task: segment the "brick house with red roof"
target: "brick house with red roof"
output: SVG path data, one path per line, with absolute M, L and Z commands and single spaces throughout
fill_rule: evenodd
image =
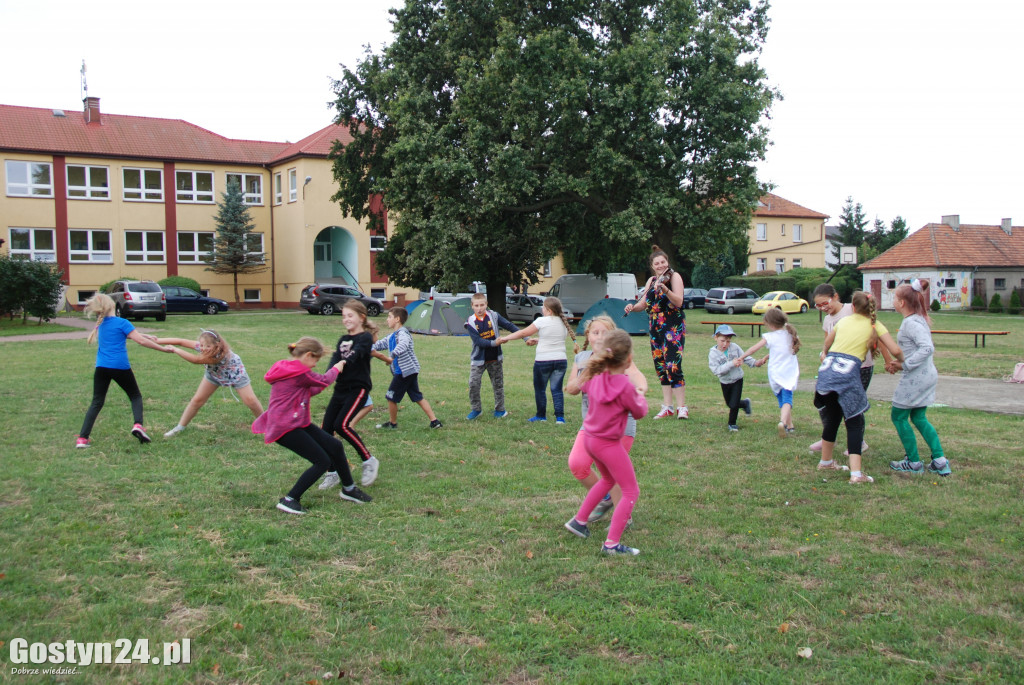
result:
M 1000 294 L 1005 306 L 1014 288 L 1024 290 L 1024 227 L 1014 227 L 1010 219 L 1004 219 L 1001 225 L 961 224 L 958 215 L 943 216 L 941 223 L 927 224 L 884 253 L 858 267 L 862 274 L 864 290 L 872 293 L 882 309 L 893 309 L 893 290 L 900 284 L 914 278 L 927 278 L 931 285 L 928 301 L 938 300 L 942 309 L 967 309 L 976 294 L 988 304 L 993 294 Z
M 214 242 L 216 209 L 229 180 L 239 181 L 256 228 L 252 235 L 252 251 L 266 253 L 267 271 L 239 277 L 248 307 L 296 307 L 302 287 L 315 282 L 349 283 L 390 303 L 402 300 L 416 291 L 394 287 L 376 267 L 376 253 L 386 244 L 387 235 L 370 236 L 366 226 L 344 216 L 331 198 L 336 188 L 328 155 L 334 140 L 347 141 L 348 129 L 332 124 L 295 143 L 229 139 L 185 121 L 101 113 L 99 98 L 88 97 L 81 112 L 0 105 L 0 183 L 5 190 L 0 196 L 0 236 L 6 241 L 1 249 L 14 256 L 56 262 L 65 273 L 68 303 L 79 306 L 104 283 L 126 276 L 154 280 L 177 274 L 198 280 L 211 295 L 233 301 L 232 276 L 206 272 L 204 258 Z
M 826 252 L 829 246 L 826 240 L 825 222 L 829 216 L 804 207 L 772 193 L 768 193 L 761 198 L 755 210 L 749 234 L 749 250 L 747 272 L 773 270 L 779 273 L 795 268 L 821 268 L 826 266 Z

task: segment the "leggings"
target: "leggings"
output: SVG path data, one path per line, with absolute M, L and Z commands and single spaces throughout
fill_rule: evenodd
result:
M 372 456 L 362 439 L 355 431 L 351 424 L 357 414 L 364 406 L 369 391 L 363 388 L 351 388 L 340 391 L 336 389 L 327 407 L 322 424 L 322 429 L 328 433 L 337 433 L 349 443 L 364 463 Z
M 917 440 L 910 423 L 920 432 L 928 446 L 933 460 L 943 458 L 944 452 L 936 431 L 926 417 L 926 407 L 900 408 L 893 406 L 891 410 L 891 418 L 903 446 L 908 462 L 920 462 L 920 457 L 918 451 Z
M 622 491 L 622 498 L 614 510 L 606 541 L 607 545 L 612 546 L 618 544 L 638 498 L 639 491 L 633 466 L 628 454 L 619 440 L 598 438 L 584 433 L 584 446 L 593 459 L 602 477 L 588 492 L 577 513 L 576 520 L 585 523 L 596 506 L 610 491 L 615 484 L 619 485 Z
M 738 413 L 741 406 L 741 399 L 743 388 L 743 377 L 732 383 L 722 383 L 721 387 L 724 399 L 729 409 L 728 425 L 732 426 L 737 424 Z
M 581 429 L 578 433 L 568 458 L 568 465 L 571 472 L 575 478 L 582 481 L 591 475 L 591 470 L 594 460 L 590 455 L 584 444 L 584 438 L 585 434 Z M 630 452 L 635 438 L 634 436 L 623 436 L 621 443 L 626 452 Z
M 277 444 L 290 450 L 313 464 L 302 474 L 287 495 L 298 502 L 303 493 L 318 480 L 327 470 L 336 471 L 339 475 L 343 486 L 347 488 L 354 484 L 344 452 L 344 447 L 342 443 L 317 426 L 310 424 L 302 428 L 296 428 L 286 433 L 277 440 Z
M 840 424 L 844 422 L 843 412 L 838 400 L 838 396 L 834 391 L 825 395 L 815 395 L 823 400 L 825 404 L 818 409 L 823 424 L 822 437 L 823 441 L 835 443 Z M 863 413 L 845 419 L 847 435 L 847 449 L 850 454 L 860 454 L 865 428 L 865 421 Z M 821 404 L 817 400 L 815 404 Z
M 94 423 L 105 402 L 107 391 L 112 380 L 126 393 L 130 401 L 135 424 L 143 424 L 143 403 L 142 396 L 133 373 L 131 369 L 115 369 L 103 367 L 96 367 L 94 375 L 94 388 L 92 401 L 87 411 L 79 436 L 88 439 Z

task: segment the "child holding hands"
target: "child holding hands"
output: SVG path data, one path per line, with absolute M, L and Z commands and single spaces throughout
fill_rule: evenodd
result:
M 389 364 L 394 375 L 385 396 L 388 401 L 389 421 L 378 425 L 377 428 L 396 429 L 398 405 L 407 393 L 412 401 L 420 405 L 430 421 L 429 428 L 440 428 L 444 425 L 438 420 L 429 403 L 424 397 L 418 386 L 418 379 L 420 367 L 414 351 L 414 345 L 411 333 L 403 326 L 408 318 L 408 311 L 402 307 L 393 307 L 387 315 L 386 324 L 392 330 L 391 334 L 373 344 L 372 350 L 379 352 L 388 351 L 389 356 L 379 357 Z
M 739 368 L 744 359 L 767 345 L 769 353 L 765 357 L 755 362 L 755 366 L 760 366 L 767 362 L 769 384 L 777 399 L 780 410 L 780 421 L 777 426 L 780 438 L 795 433 L 792 415 L 793 393 L 797 386 L 799 378 L 799 367 L 797 359 L 800 343 L 795 327 L 789 323 L 787 315 L 780 309 L 772 308 L 765 313 L 763 319 L 768 331 L 762 335 L 761 339 L 732 362 L 735 368 Z
M 720 325 L 715 330 L 714 337 L 716 344 L 709 350 L 708 363 L 710 369 L 719 379 L 724 399 L 729 410 L 728 421 L 728 430 L 736 433 L 739 429 L 737 423 L 739 409 L 742 408 L 748 416 L 752 414 L 751 402 L 749 398 L 742 398 L 744 369 L 734 363 L 738 360 L 750 367 L 754 367 L 756 363 L 752 357 L 743 357 L 741 347 L 733 342 L 735 334 L 730 325 Z
M 503 372 L 503 358 L 500 347 L 502 341 L 498 340 L 497 331 L 501 328 L 513 333 L 519 331 L 518 327 L 494 311 L 487 308 L 487 296 L 483 293 L 475 293 L 471 299 L 473 314 L 468 318 L 465 327 L 473 342 L 469 388 L 471 410 L 466 420 L 474 420 L 482 414 L 482 403 L 481 396 L 482 378 L 485 370 L 490 377 L 495 399 L 493 417 L 504 418 L 509 413 L 505 410 Z

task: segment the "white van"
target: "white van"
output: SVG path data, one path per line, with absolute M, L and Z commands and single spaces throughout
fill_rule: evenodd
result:
M 636 277 L 631 273 L 609 273 L 606 279 L 590 274 L 566 274 L 558 278 L 547 294 L 557 298 L 562 302 L 563 308 L 572 313 L 566 316 L 577 320 L 583 317 L 586 311 L 599 300 L 607 298 L 617 298 L 635 302 L 637 289 Z

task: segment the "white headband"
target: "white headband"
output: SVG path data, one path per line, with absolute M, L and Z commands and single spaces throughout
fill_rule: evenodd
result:
M 920 280 L 916 278 L 911 281 L 911 286 L 913 290 L 919 293 L 923 293 L 924 289 Z

